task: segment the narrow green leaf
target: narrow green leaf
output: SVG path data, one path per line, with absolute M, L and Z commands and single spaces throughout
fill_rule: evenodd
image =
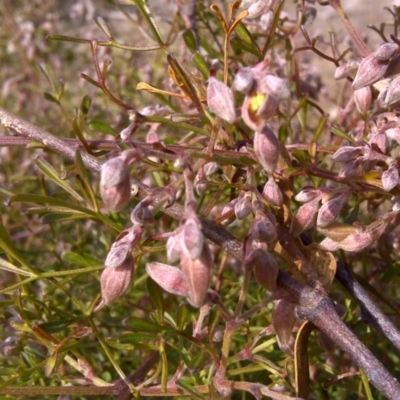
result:
M 19 268 L 11 263 L 1 258 L 0 259 L 0 269 L 3 270 L 17 274 L 25 276 L 31 276 L 29 277 L 35 276 L 33 273 Z
M 140 13 L 145 20 L 149 26 L 155 39 L 157 42 L 161 47 L 165 47 L 165 45 L 161 37 L 160 31 L 153 17 L 149 8 L 144 0 L 133 0 L 134 4 L 138 7 Z
M 247 52 L 256 56 L 261 60 L 263 59 L 262 53 L 260 52 L 258 48 L 255 47 L 251 44 L 249 44 L 237 37 L 233 37 L 230 41 L 230 43 L 232 47 L 236 54 L 240 54 L 243 51 Z
M 105 21 L 102 17 L 99 16 L 95 18 L 95 22 L 99 28 L 100 28 L 110 41 L 114 40 L 113 39 L 113 37 Z
M 41 218 L 41 222 L 44 224 L 49 224 L 57 222 L 76 220 L 82 219 L 86 219 L 89 217 L 85 214 L 67 212 L 65 213 L 59 213 L 53 212 L 43 215 Z
M 35 273 L 35 269 L 21 256 L 15 246 L 2 222 L 1 217 L 0 219 L 0 247 L 7 255 L 13 259 L 17 260 L 18 262 L 28 269 L 33 273 Z
M 90 107 L 92 103 L 92 100 L 90 96 L 86 95 L 85 95 L 82 100 L 80 107 L 81 113 L 82 111 L 83 116 L 85 116 L 89 113 Z
M 186 45 L 190 51 L 191 53 L 195 53 L 197 49 L 197 43 L 195 35 L 192 29 L 188 29 L 184 31 L 182 35 Z
M 340 127 L 334 126 L 331 128 L 331 132 L 337 136 L 338 136 L 347 140 L 351 143 L 354 144 L 356 143 L 355 140 L 346 133 L 339 128 Z
M 194 103 L 201 114 L 203 112 L 203 108 L 199 99 L 195 88 L 193 84 L 192 85 L 192 80 L 187 74 L 175 57 L 171 53 L 167 55 L 167 60 L 169 64 L 174 72 L 176 77 L 181 84 L 184 91 L 190 98 Z
M 116 224 L 107 217 L 101 214 L 94 211 L 78 205 L 74 204 L 52 197 L 38 195 L 26 194 L 19 194 L 12 197 L 9 202 L 11 204 L 15 202 L 25 202 L 39 204 L 45 204 L 49 206 L 59 207 L 63 207 L 78 211 L 88 215 L 89 217 L 101 220 L 111 227 L 117 231 L 121 230 L 120 226 Z
M 97 199 L 90 180 L 89 174 L 83 162 L 80 151 L 76 151 L 75 162 L 78 174 L 86 199 L 93 209 L 98 213 L 99 209 Z
M 79 266 L 84 267 L 97 266 L 103 263 L 90 256 L 86 254 L 84 255 L 78 254 L 74 252 L 70 251 L 64 251 L 61 255 L 61 259 L 66 262 Z
M 118 133 L 117 131 L 106 123 L 102 121 L 98 120 L 91 120 L 87 122 L 87 125 L 92 131 L 99 132 L 110 135 L 116 136 Z
M 158 284 L 150 278 L 149 277 L 146 281 L 147 289 L 150 296 L 150 298 L 158 312 L 159 316 L 162 317 L 164 313 L 164 300 L 162 290 Z
M 44 98 L 49 101 L 54 103 L 59 104 L 59 101 L 55 96 L 48 92 L 44 92 Z
M 192 58 L 193 62 L 204 78 L 208 79 L 209 77 L 209 67 L 203 57 L 197 52 L 192 56 Z
M 159 340 L 159 338 L 158 334 L 145 333 L 139 332 L 141 333 L 126 333 L 121 335 L 120 338 L 120 342 L 123 343 L 134 343 L 132 344 L 140 343 L 144 343 L 142 342 L 148 343 L 155 342 Z
M 166 327 L 158 325 L 154 323 L 135 317 L 132 317 L 127 320 L 127 326 L 135 330 L 135 331 L 148 332 L 160 332 L 166 329 Z
M 58 352 L 54 351 L 47 360 L 46 363 L 44 371 L 45 372 L 45 376 L 50 377 L 53 373 L 54 372 L 56 367 L 57 361 Z
M 89 40 L 87 39 L 78 38 L 61 35 L 50 35 L 46 36 L 46 41 L 64 41 L 76 43 L 89 43 Z
M 57 333 L 58 332 L 63 330 L 67 328 L 72 324 L 82 321 L 86 317 L 83 315 L 81 315 L 76 317 L 62 320 L 46 322 L 38 325 L 42 330 L 49 334 Z
M 194 388 L 191 383 L 187 382 L 187 379 L 183 378 L 177 380 L 177 385 L 182 388 L 186 390 L 194 396 L 199 399 L 206 400 L 206 397 L 205 397 L 195 389 Z
M 84 200 L 80 194 L 75 191 L 66 181 L 61 179 L 57 171 L 46 161 L 42 158 L 39 157 L 36 161 L 37 166 L 43 173 L 46 176 L 52 181 L 69 193 L 80 202 L 83 202 Z

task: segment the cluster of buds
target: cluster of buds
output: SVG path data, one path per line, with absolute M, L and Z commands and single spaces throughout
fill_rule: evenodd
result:
M 372 149 L 370 145 L 363 145 L 361 146 L 346 146 L 342 147 L 335 152 L 332 157 L 333 161 L 341 163 L 341 167 L 338 175 L 341 177 L 349 177 L 354 176 L 359 166 L 362 165 L 364 171 L 368 171 L 375 167 L 378 162 L 385 163 L 389 168 L 382 173 L 381 178 L 383 189 L 388 192 L 398 185 L 399 181 L 399 175 L 397 161 L 392 158 Z M 376 134 L 370 139 L 370 143 L 375 141 L 375 144 L 378 149 L 384 149 L 385 147 L 382 138 L 380 134 Z
M 358 67 L 352 86 L 354 90 L 354 100 L 360 112 L 364 113 L 370 108 L 372 101 L 372 94 L 369 86 L 373 85 L 380 93 L 378 99 L 384 107 L 392 106 L 400 101 L 400 76 L 397 75 L 400 73 L 400 46 L 396 43 L 391 43 L 387 42 L 382 44 L 372 53 L 364 58 L 359 62 L 351 61 L 342 65 L 336 70 L 335 79 L 342 79 L 349 75 L 354 69 Z
M 145 224 L 153 221 L 153 216 L 151 211 L 152 201 L 149 196 L 138 203 L 131 213 L 131 218 L 132 226 L 120 233 L 112 245 L 104 264 L 105 268 L 101 276 L 101 290 L 103 303 L 109 304 L 121 296 L 128 288 L 133 278 L 134 270 L 134 259 L 132 255 L 132 251 L 143 235 Z
M 268 31 L 272 24 L 273 18 L 273 9 L 277 0 L 243 0 L 241 3 L 241 8 L 246 9 L 248 12 L 246 19 L 250 20 L 259 19 L 260 28 L 264 31 Z
M 260 200 L 256 199 L 252 201 L 252 209 L 254 217 L 250 227 L 249 235 L 246 243 L 244 259 L 244 269 L 253 271 L 257 282 L 270 292 L 272 292 L 276 289 L 276 285 L 279 269 L 275 259 L 269 251 L 271 244 L 277 240 L 276 224 L 275 217 L 269 212 L 265 208 L 263 204 Z
M 204 304 L 207 298 L 207 293 L 211 282 L 213 261 L 211 252 L 201 229 L 201 223 L 196 213 L 196 204 L 193 198 L 193 189 L 192 184 L 189 180 L 190 173 L 185 169 L 185 183 L 187 200 L 185 206 L 186 213 L 181 225 L 178 229 L 171 234 L 166 243 L 167 256 L 168 262 L 173 263 L 179 260 L 179 267 L 175 267 L 170 265 L 154 262 L 147 264 L 146 270 L 150 277 L 165 290 L 170 293 L 186 297 L 189 303 L 193 306 L 199 308 Z
M 357 252 L 366 248 L 379 239 L 379 238 L 384 232 L 391 220 L 397 215 L 398 211 L 390 211 L 379 219 L 367 226 L 359 224 L 351 226 L 346 224 L 340 224 L 334 225 L 332 231 L 328 227 L 324 228 L 323 233 L 328 236 L 320 243 L 320 247 L 325 250 L 334 251 L 340 249 L 350 252 Z
M 348 201 L 352 192 L 352 188 L 331 190 L 312 187 L 306 187 L 295 196 L 295 200 L 304 203 L 297 211 L 292 221 L 290 229 L 290 233 L 295 236 L 312 228 L 316 224 L 318 228 L 322 228 L 326 227 L 335 221 L 343 207 Z M 319 206 L 321 202 L 323 206 Z

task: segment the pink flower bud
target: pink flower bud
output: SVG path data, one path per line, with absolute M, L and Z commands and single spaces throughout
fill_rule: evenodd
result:
M 388 61 L 395 53 L 395 52 L 399 50 L 399 46 L 397 44 L 393 43 L 385 42 L 387 43 L 380 44 L 378 48 L 373 52 L 374 58 L 380 61 Z
M 139 241 L 143 233 L 143 228 L 138 226 L 133 227 L 124 231 L 118 236 L 116 240 L 112 245 L 104 264 L 106 268 L 115 268 L 121 266 L 126 259 L 131 256 L 131 252 L 133 248 Z
M 200 221 L 194 212 L 190 212 L 188 216 L 182 226 L 181 236 L 182 240 L 182 250 L 193 260 L 198 259 L 203 251 L 204 243 L 204 236 L 201 230 L 201 225 Z
M 399 181 L 399 174 L 398 167 L 396 162 L 394 162 L 389 166 L 388 170 L 384 171 L 381 178 L 383 186 L 383 189 L 388 192 L 398 185 Z
M 169 262 L 173 263 L 179 260 L 182 252 L 182 245 L 181 228 L 180 228 L 171 235 L 168 239 L 166 244 L 167 258 Z
M 275 225 L 265 214 L 261 213 L 257 213 L 257 214 L 251 225 L 250 230 L 250 234 L 253 239 L 259 241 L 263 242 L 270 243 L 276 240 L 277 235 Z
M 200 167 L 195 177 L 193 185 L 196 192 L 199 196 L 204 193 L 207 187 L 207 181 L 206 174 L 204 169 L 204 165 Z
M 284 79 L 278 77 L 270 74 L 266 75 L 261 84 L 263 88 L 265 87 L 265 93 L 271 93 L 278 101 L 290 99 L 291 95 L 290 90 L 287 83 Z
M 274 176 L 270 176 L 268 180 L 263 189 L 262 195 L 265 200 L 271 204 L 279 208 L 282 207 L 283 203 L 283 196 L 280 190 L 273 177 Z
M 102 298 L 105 304 L 109 304 L 122 295 L 127 289 L 132 281 L 134 269 L 134 262 L 133 258 L 130 254 L 125 260 L 122 265 L 114 268 L 105 268 L 102 273 L 101 278 L 101 288 Z
M 253 268 L 254 274 L 257 282 L 269 291 L 272 292 L 276 289 L 277 279 L 279 271 L 279 268 L 274 258 L 271 254 L 264 250 L 260 248 L 256 248 L 249 253 L 245 258 L 244 263 L 246 269 Z
M 318 212 L 320 199 L 317 198 L 300 206 L 295 215 L 292 221 L 290 228 L 290 232 L 293 236 L 297 236 L 301 233 L 308 230 L 314 225 L 316 217 Z
M 301 202 L 308 202 L 318 197 L 321 197 L 322 193 L 321 190 L 312 186 L 307 186 L 309 187 L 305 187 L 295 196 L 295 200 Z
M 339 245 L 338 242 L 328 237 L 326 238 L 320 242 L 319 247 L 324 250 L 331 251 L 335 251 L 339 249 Z
M 251 4 L 247 10 L 249 14 L 246 18 L 251 19 L 256 18 L 262 15 L 267 11 L 268 11 L 269 5 L 265 0 L 257 0 Z
M 264 171 L 268 174 L 272 174 L 274 172 L 277 165 L 279 154 L 279 142 L 275 134 L 269 126 L 265 125 L 262 130 L 255 133 L 254 140 L 254 152 L 258 160 L 262 166 Z
M 333 154 L 332 159 L 336 162 L 349 162 L 353 160 L 358 157 L 362 156 L 364 151 L 364 148 L 360 146 L 358 147 L 348 146 L 344 146 L 340 148 Z
M 331 223 L 335 219 L 337 218 L 341 210 L 345 204 L 348 200 L 351 192 L 346 190 L 344 193 L 328 201 L 319 209 L 317 219 L 317 226 L 324 227 Z
M 387 137 L 386 137 L 385 133 L 378 132 L 378 133 L 373 134 L 371 138 L 368 143 L 369 143 L 371 147 L 376 149 L 383 154 L 386 154 L 388 149 Z
M 234 89 L 242 93 L 247 94 L 253 89 L 255 85 L 255 81 L 253 73 L 251 68 L 247 67 L 243 68 L 242 68 L 236 73 L 233 84 Z
M 358 69 L 359 68 L 359 64 L 356 60 L 352 60 L 339 66 L 336 70 L 333 78 L 337 80 L 346 78 L 352 72 Z
M 120 211 L 128 205 L 131 195 L 131 189 L 130 178 L 128 170 L 126 167 L 124 158 L 116 157 L 109 160 L 102 165 L 100 183 L 100 193 L 104 203 L 108 210 L 113 211 Z
M 359 112 L 362 114 L 366 113 L 370 108 L 372 103 L 372 92 L 370 86 L 367 86 L 360 89 L 354 91 L 353 96 L 356 106 Z
M 236 118 L 235 103 L 233 94 L 230 88 L 228 88 L 225 84 L 213 77 L 210 77 L 208 81 L 207 94 L 207 101 L 209 109 L 213 112 L 220 118 L 230 123 L 234 122 Z
M 146 265 L 146 271 L 151 278 L 161 287 L 166 291 L 172 294 L 187 297 L 189 293 L 189 288 L 183 273 L 179 268 L 157 262 L 153 262 Z
M 292 331 L 296 322 L 296 318 L 294 314 L 294 305 L 284 300 L 278 300 L 275 305 L 272 320 L 273 326 L 278 339 L 278 344 L 281 350 L 287 352 L 292 353 L 291 347 L 293 343 Z
M 154 218 L 151 211 L 150 210 L 149 205 L 151 205 L 152 201 L 150 197 L 146 197 L 136 205 L 136 206 L 132 211 L 130 215 L 131 222 L 135 225 L 140 225 L 144 226 L 146 223 L 150 223 L 154 221 Z
M 212 274 L 212 264 L 213 266 L 212 256 L 207 243 L 204 243 L 200 257 L 194 260 L 185 252 L 182 253 L 181 258 L 180 266 L 184 276 L 188 284 L 188 300 L 191 305 L 197 308 L 201 307 L 204 303 L 211 280 Z
M 387 89 L 386 95 L 384 99 L 384 105 L 386 106 L 390 106 L 399 102 L 400 100 L 400 76 L 395 77 Z
M 352 85 L 354 90 L 360 89 L 360 88 L 371 85 L 376 82 L 380 80 L 384 77 L 386 71 L 389 63 L 388 61 L 381 61 L 375 58 L 374 54 L 370 54 L 361 61 L 359 68 L 355 77 Z
M 371 235 L 367 232 L 360 232 L 362 233 L 357 233 L 351 234 L 346 238 L 342 241 L 338 243 L 339 248 L 340 248 L 346 251 L 353 252 L 357 252 L 362 250 L 367 247 L 372 243 L 372 239 Z
M 354 160 L 350 162 L 343 163 L 339 171 L 338 176 L 342 178 L 346 178 L 354 176 L 356 174 L 358 166 L 361 164 L 362 160 Z
M 251 199 L 252 196 L 251 192 L 241 192 L 241 193 L 237 201 L 234 205 L 234 210 L 235 214 L 238 219 L 243 219 L 249 215 L 252 210 L 252 206 Z

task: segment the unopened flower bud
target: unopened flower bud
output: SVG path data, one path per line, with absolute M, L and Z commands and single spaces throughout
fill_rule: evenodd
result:
M 104 264 L 106 268 L 115 268 L 121 266 L 130 255 L 133 248 L 139 241 L 143 233 L 143 227 L 135 226 L 130 229 L 122 232 L 117 238 L 115 242 L 112 245 Z
M 130 284 L 132 280 L 134 269 L 134 262 L 133 258 L 130 254 L 121 265 L 115 268 L 105 268 L 102 273 L 101 278 L 101 288 L 102 298 L 105 304 L 109 304 L 122 295 L 126 291 Z
M 339 248 L 340 248 L 346 251 L 353 252 L 361 251 L 363 249 L 369 246 L 372 242 L 372 238 L 370 234 L 366 232 L 361 232 L 359 233 L 355 233 L 350 235 L 346 238 L 343 241 L 339 242 Z
M 252 206 L 251 199 L 252 196 L 251 192 L 242 192 L 239 197 L 237 201 L 234 205 L 234 211 L 237 218 L 238 219 L 243 219 L 249 215 L 252 210 Z
M 395 52 L 399 50 L 399 46 L 398 45 L 394 43 L 387 42 L 380 45 L 379 46 L 373 53 L 373 54 L 375 58 L 376 59 L 380 61 L 388 61 L 395 53 Z
M 388 192 L 398 185 L 399 181 L 399 174 L 398 167 L 396 162 L 394 162 L 389 166 L 388 170 L 384 171 L 381 178 L 383 186 L 383 189 Z
M 314 225 L 317 214 L 318 213 L 320 198 L 317 198 L 300 206 L 295 215 L 292 221 L 290 228 L 290 232 L 293 236 L 297 236 L 301 233 L 308 230 Z
M 243 68 L 242 68 L 236 73 L 233 84 L 234 89 L 242 93 L 247 94 L 253 89 L 255 84 L 255 80 L 251 68 L 247 67 Z
M 358 69 L 359 65 L 359 64 L 356 60 L 352 60 L 339 66 L 336 70 L 333 78 L 337 80 L 346 78 L 350 73 Z
M 258 213 L 252 223 L 250 229 L 250 234 L 254 240 L 263 242 L 270 243 L 276 240 L 277 235 L 275 226 L 269 218 L 264 214 Z
M 157 262 L 151 262 L 146 265 L 146 271 L 153 280 L 161 287 L 167 292 L 181 296 L 187 297 L 189 293 L 189 289 L 188 284 L 182 272 L 179 268 Z
M 273 176 L 270 176 L 267 182 L 264 186 L 262 194 L 263 198 L 268 202 L 273 205 L 280 208 L 283 204 L 283 196 L 280 190 L 278 185 L 277 185 Z
M 321 190 L 312 186 L 308 186 L 304 188 L 295 196 L 295 200 L 303 203 L 308 202 L 316 198 L 321 196 Z
M 200 221 L 193 211 L 189 215 L 183 224 L 181 233 L 182 243 L 182 250 L 193 260 L 199 258 L 203 250 L 204 244 L 204 236 L 201 230 L 201 225 Z
M 139 225 L 143 226 L 147 223 L 149 223 L 153 222 L 154 218 L 151 211 L 150 210 L 149 205 L 151 205 L 152 201 L 150 197 L 146 197 L 136 205 L 136 206 L 132 211 L 130 215 L 131 222 L 135 225 Z
M 254 152 L 258 160 L 262 166 L 265 173 L 270 174 L 274 172 L 277 165 L 279 154 L 279 142 L 275 134 L 269 126 L 265 125 L 262 130 L 255 133 L 254 140 Z
M 361 61 L 359 68 L 355 77 L 352 85 L 354 90 L 360 89 L 360 88 L 371 85 L 376 82 L 382 79 L 385 75 L 389 62 L 387 61 L 381 61 L 375 58 L 374 54 L 370 54 Z
M 317 221 L 317 226 L 324 227 L 331 223 L 335 219 L 337 218 L 340 212 L 347 201 L 349 199 L 350 191 L 347 191 L 342 194 L 333 198 L 322 205 L 318 212 Z
M 400 76 L 395 77 L 387 89 L 386 94 L 384 100 L 384 105 L 386 106 L 390 106 L 400 101 Z
M 193 185 L 196 192 L 199 196 L 204 193 L 207 187 L 207 180 L 204 168 L 204 166 L 203 166 L 201 167 L 200 167 L 195 177 Z
M 209 108 L 213 112 L 220 118 L 230 123 L 234 122 L 236 118 L 235 104 L 233 94 L 230 88 L 228 87 L 222 82 L 213 77 L 210 77 L 208 82 L 207 93 L 207 103 Z
M 265 86 L 265 90 L 268 94 L 269 91 L 278 101 L 290 99 L 291 94 L 287 82 L 283 79 L 268 73 L 262 81 L 262 86 Z
M 197 308 L 201 307 L 204 303 L 211 280 L 212 274 L 212 268 L 213 262 L 211 253 L 207 243 L 204 242 L 203 248 L 199 258 L 193 260 L 186 252 L 182 252 L 180 265 L 182 272 L 188 284 L 188 300 L 191 305 Z
M 293 340 L 292 333 L 296 320 L 294 313 L 294 305 L 284 300 L 278 300 L 275 305 L 272 320 L 273 326 L 278 339 L 278 344 L 281 350 L 292 353 L 291 348 L 292 342 Z
M 340 148 L 332 155 L 332 159 L 336 162 L 347 162 L 351 161 L 360 156 L 363 154 L 363 147 L 344 146 Z
M 249 253 L 245 258 L 244 264 L 246 269 L 252 268 L 257 282 L 269 291 L 272 292 L 276 289 L 279 268 L 273 256 L 268 252 L 260 248 L 256 248 Z
M 268 10 L 269 6 L 268 2 L 265 0 L 257 0 L 251 4 L 247 10 L 249 14 L 248 14 L 246 18 L 251 19 L 256 18 L 262 15 Z
M 124 158 L 116 157 L 109 160 L 103 164 L 101 170 L 100 189 L 100 193 L 104 203 L 108 210 L 113 211 L 120 211 L 128 205 L 131 197 L 131 188 L 129 172 L 126 166 Z
M 372 92 L 370 86 L 367 86 L 360 89 L 354 91 L 353 98 L 355 103 L 358 110 L 361 114 L 365 114 L 370 108 L 372 103 Z
M 238 201 L 238 198 L 236 198 L 232 200 L 222 209 L 221 216 L 225 216 L 226 214 L 226 218 L 221 221 L 222 225 L 228 225 L 234 221 L 236 215 L 234 211 L 236 205 Z
M 373 134 L 368 143 L 369 143 L 372 148 L 377 148 L 382 154 L 386 154 L 388 149 L 387 137 L 386 137 L 385 133 L 378 132 L 378 133 Z

